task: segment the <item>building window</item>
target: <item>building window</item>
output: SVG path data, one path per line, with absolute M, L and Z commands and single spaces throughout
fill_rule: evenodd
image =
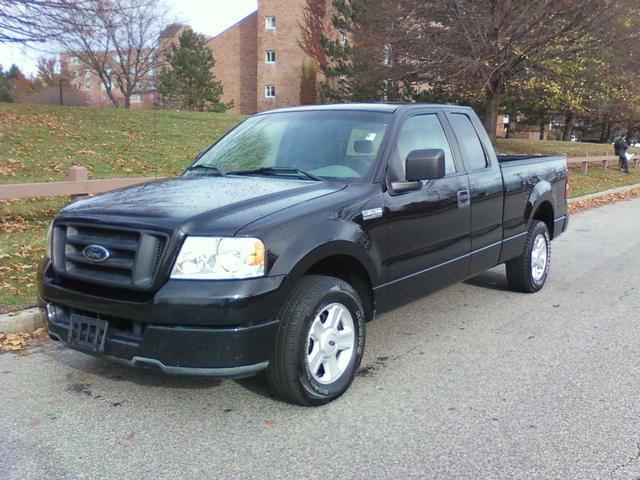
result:
M 276 28 L 276 17 L 274 16 L 267 16 L 265 19 L 265 25 L 267 30 L 275 30 Z
M 265 86 L 265 98 L 275 98 L 276 95 L 275 90 L 275 86 L 273 85 L 269 85 Z
M 86 90 L 90 90 L 91 88 L 91 84 L 90 82 L 86 82 L 85 84 L 85 88 Z
M 142 98 L 140 94 L 134 94 L 130 96 L 130 103 L 140 103 L 142 102 Z
M 77 57 L 73 56 L 70 56 L 68 60 L 69 65 L 78 65 L 79 63 L 79 61 Z
M 269 64 L 275 64 L 276 62 L 276 55 L 275 51 L 266 51 L 265 57 L 266 59 L 266 63 Z
M 346 45 L 347 41 L 347 35 L 345 32 L 341 31 L 340 33 L 339 40 L 340 45 L 344 47 Z

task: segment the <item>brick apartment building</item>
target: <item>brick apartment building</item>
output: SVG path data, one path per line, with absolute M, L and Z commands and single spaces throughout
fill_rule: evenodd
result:
M 65 72 L 72 87 L 84 95 L 88 104 L 92 106 L 111 106 L 112 104 L 108 96 L 104 85 L 100 78 L 96 75 L 81 62 L 79 58 L 69 53 L 64 53 L 60 55 L 60 63 L 64 72 Z M 155 96 L 155 84 L 156 72 L 152 68 L 139 85 L 138 91 L 130 97 L 131 108 L 139 108 L 150 107 L 154 104 Z M 123 97 L 114 81 L 112 89 L 112 93 L 119 103 L 122 105 Z M 116 62 L 117 58 L 114 53 L 113 61 Z
M 216 62 L 213 73 L 222 83 L 224 91 L 221 101 L 235 103 L 231 113 L 249 114 L 279 107 L 297 105 L 300 101 L 300 71 L 305 55 L 298 43 L 303 15 L 304 0 L 257 0 L 257 10 L 208 41 Z M 110 102 L 100 79 L 92 73 L 73 54 L 61 54 L 61 64 L 69 72 L 71 85 L 86 95 L 90 105 L 109 106 Z M 131 97 L 131 108 L 151 106 L 155 99 L 155 72 L 151 71 L 141 84 L 140 90 Z M 172 25 L 163 32 L 159 42 L 175 42 L 187 25 Z M 120 98 L 120 93 L 114 90 L 115 97 Z
M 235 106 L 235 113 L 248 114 L 285 106 L 297 105 L 300 101 L 300 71 L 305 55 L 298 43 L 303 12 L 304 0 L 258 0 L 257 10 L 210 40 L 209 44 L 216 60 L 214 73 L 224 86 L 223 100 L 227 102 L 233 99 Z

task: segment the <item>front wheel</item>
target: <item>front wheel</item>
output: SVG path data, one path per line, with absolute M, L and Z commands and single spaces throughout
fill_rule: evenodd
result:
M 551 241 L 549 231 L 545 223 L 537 220 L 533 220 L 530 225 L 525 242 L 525 246 L 521 255 L 506 262 L 506 268 L 507 280 L 509 287 L 513 290 L 528 293 L 534 293 L 540 290 L 544 286 L 549 272 L 551 248 Z
M 278 394 L 286 400 L 306 406 L 322 405 L 337 398 L 345 392 L 352 383 L 362 358 L 365 344 L 365 318 L 361 299 L 351 285 L 337 278 L 317 275 L 310 275 L 302 278 L 283 307 L 275 343 L 268 370 L 269 381 Z

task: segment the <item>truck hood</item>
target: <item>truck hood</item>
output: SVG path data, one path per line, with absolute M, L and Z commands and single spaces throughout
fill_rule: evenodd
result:
M 344 189 L 345 184 L 292 179 L 230 176 L 222 177 L 181 177 L 142 184 L 107 193 L 74 203 L 61 210 L 58 218 L 83 220 L 93 223 L 107 223 L 161 228 L 165 230 L 181 228 L 186 232 L 203 234 L 212 233 L 224 235 L 232 235 L 245 225 L 290 206 Z

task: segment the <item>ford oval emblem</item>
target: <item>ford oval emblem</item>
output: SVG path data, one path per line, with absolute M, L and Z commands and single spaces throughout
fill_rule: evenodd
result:
M 85 258 L 93 262 L 99 263 L 107 260 L 112 254 L 105 248 L 99 245 L 88 245 L 83 249 L 82 253 Z

